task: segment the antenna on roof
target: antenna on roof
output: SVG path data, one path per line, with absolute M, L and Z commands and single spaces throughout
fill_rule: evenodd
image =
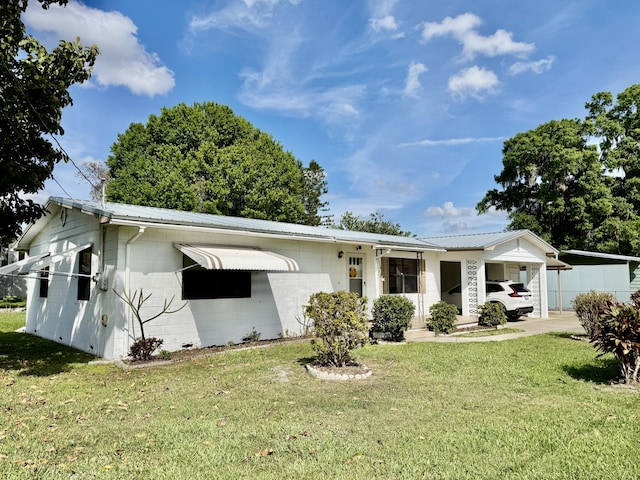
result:
M 101 207 L 104 208 L 105 200 L 106 182 L 106 178 L 102 177 L 104 178 L 101 178 Z

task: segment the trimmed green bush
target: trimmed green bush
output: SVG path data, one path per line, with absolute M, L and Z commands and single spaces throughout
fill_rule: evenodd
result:
M 501 304 L 494 302 L 487 302 L 484 304 L 479 306 L 479 319 L 478 324 L 482 326 L 493 327 L 506 324 L 507 318 L 504 309 Z
M 440 333 L 449 334 L 455 330 L 455 322 L 458 311 L 457 307 L 442 300 L 428 308 L 431 316 L 427 326 L 437 334 L 442 334 Z
M 611 293 L 599 292 L 592 290 L 587 293 L 578 294 L 571 302 L 575 312 L 579 319 L 581 324 L 589 338 L 593 338 L 598 333 L 598 324 L 600 316 L 606 311 L 610 305 L 616 302 L 615 298 Z
M 394 341 L 404 341 L 404 333 L 409 327 L 413 316 L 415 312 L 415 306 L 413 302 L 406 297 L 394 295 L 386 295 L 376 299 L 374 302 L 372 312 L 373 319 L 372 326 L 373 331 L 382 333 L 384 338 Z
M 355 293 L 340 291 L 339 292 L 327 293 L 321 292 L 311 295 L 308 305 L 304 307 L 305 315 L 313 321 L 315 337 L 311 342 L 312 347 L 317 354 L 317 364 L 322 365 L 340 367 L 356 364 L 351 356 L 352 350 L 362 347 L 368 343 L 368 320 L 366 314 L 367 297 L 360 297 Z

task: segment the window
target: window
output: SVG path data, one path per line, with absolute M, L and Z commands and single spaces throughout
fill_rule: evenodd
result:
M 407 293 L 418 293 L 418 263 L 417 259 L 389 258 L 389 281 L 388 290 L 390 294 Z
M 78 274 L 79 274 L 77 286 L 77 300 L 89 300 L 90 296 L 91 278 L 91 270 L 92 248 L 90 247 L 78 253 Z
M 192 259 L 183 255 L 183 267 L 191 267 L 182 271 L 182 298 L 186 300 L 209 299 L 236 298 L 251 298 L 251 271 L 225 270 L 211 270 L 205 269 L 195 263 Z
M 39 298 L 48 298 L 49 276 L 49 266 L 40 271 L 39 290 Z

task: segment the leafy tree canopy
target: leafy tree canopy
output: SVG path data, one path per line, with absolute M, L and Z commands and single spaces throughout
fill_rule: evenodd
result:
M 378 211 L 372 213 L 366 218 L 359 217 L 348 211 L 341 216 L 339 223 L 332 225 L 336 229 L 355 231 L 384 234 L 406 236 L 412 236 L 411 232 L 402 230 L 400 224 L 395 223 L 385 218 L 384 212 Z
M 30 200 L 21 199 L 21 194 L 34 194 L 43 188 L 46 180 L 51 177 L 56 162 L 69 160 L 66 153 L 53 145 L 47 137 L 51 135 L 62 135 L 61 118 L 63 108 L 73 103 L 68 90 L 71 85 L 86 81 L 89 77 L 98 52 L 97 46 L 83 47 L 78 38 L 74 41 L 62 41 L 50 52 L 36 39 L 27 34 L 21 15 L 27 8 L 28 0 L 3 0 L 0 5 L 0 127 L 0 239 L 6 241 L 21 233 L 21 224 L 36 220 L 43 212 L 43 207 Z M 66 5 L 68 0 L 37 0 L 45 10 L 51 4 Z
M 306 170 L 296 158 L 269 135 L 256 128 L 243 118 L 235 115 L 229 107 L 211 102 L 190 105 L 180 104 L 171 108 L 163 108 L 159 116 L 151 115 L 145 125 L 138 123 L 132 124 L 113 146 L 107 162 L 110 180 L 107 186 L 107 199 L 111 201 L 225 215 L 298 223 L 319 224 L 318 210 L 325 206 L 319 197 L 327 191 L 322 168 L 314 161 Z
M 527 132 L 517 134 L 503 144 L 503 171 L 494 178 L 501 188 L 489 190 L 477 206 L 477 210 L 483 214 L 491 207 L 508 212 L 511 221 L 507 229 L 527 228 L 559 248 L 571 248 L 632 255 L 640 255 L 640 114 L 637 109 L 640 102 L 640 85 L 633 85 L 620 94 L 615 103 L 610 92 L 597 92 L 586 105 L 588 113 L 584 119 L 553 120 Z

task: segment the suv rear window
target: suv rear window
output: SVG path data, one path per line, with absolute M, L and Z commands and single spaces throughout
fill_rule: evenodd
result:
M 490 293 L 503 292 L 504 290 L 500 284 L 489 283 L 487 284 L 486 285 L 486 293 Z
M 514 289 L 516 292 L 521 293 L 530 293 L 530 292 L 527 288 L 526 289 L 522 283 L 515 283 L 510 285 L 510 287 Z

